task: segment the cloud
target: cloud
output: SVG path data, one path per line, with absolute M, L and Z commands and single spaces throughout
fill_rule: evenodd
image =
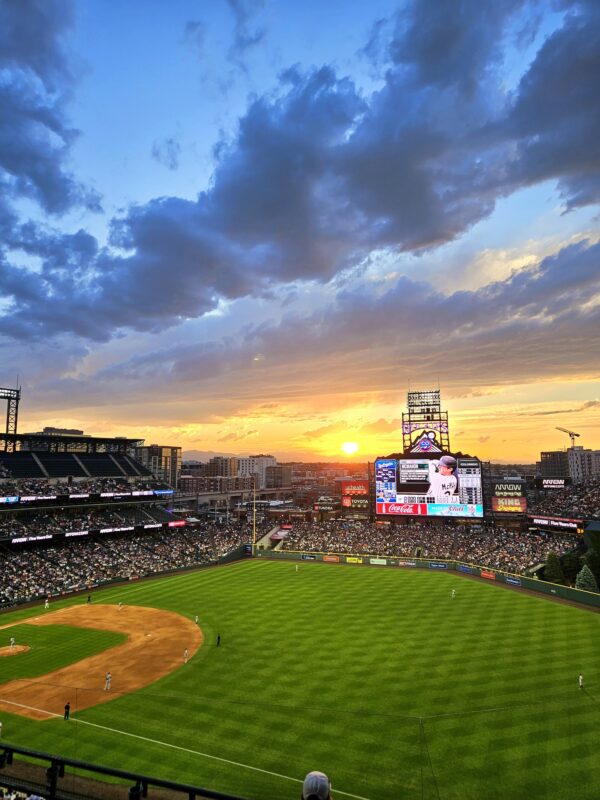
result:
M 185 23 L 183 35 L 183 41 L 186 43 L 191 45 L 201 57 L 204 53 L 204 51 L 206 36 L 206 27 L 202 22 L 195 20 L 190 20 Z
M 217 441 L 221 442 L 225 442 L 229 441 L 234 442 L 242 441 L 249 438 L 254 437 L 258 435 L 258 430 L 249 430 L 245 431 L 230 432 L 230 433 L 218 438 Z
M 181 146 L 172 136 L 159 141 L 155 141 L 152 147 L 151 155 L 159 163 L 165 166 L 170 170 L 175 171 L 179 166 L 179 159 L 181 151 Z
M 79 132 L 68 125 L 65 109 L 76 78 L 66 55 L 63 39 L 73 23 L 72 3 L 61 0 L 24 0 L 20 2 L 3 3 L 0 7 L 0 69 L 3 77 L 0 83 L 0 194 L 3 199 L 0 210 L 0 227 L 3 219 L 15 220 L 8 204 L 19 198 L 33 199 L 48 213 L 60 214 L 80 204 L 92 210 L 101 210 L 98 195 L 80 184 L 65 168 L 67 156 Z
M 474 391 L 479 386 L 539 380 L 557 376 L 589 376 L 600 373 L 600 284 L 598 272 L 600 245 L 582 242 L 569 246 L 516 274 L 476 290 L 443 295 L 429 284 L 400 277 L 384 292 L 364 284 L 339 293 L 333 305 L 304 317 L 288 314 L 280 324 L 248 325 L 234 337 L 181 345 L 137 356 L 104 369 L 96 378 L 104 383 L 124 381 L 128 388 L 139 380 L 152 379 L 156 385 L 169 385 L 171 381 L 190 382 L 197 386 L 208 385 L 218 377 L 221 391 L 226 390 L 228 379 L 237 385 L 243 379 L 246 397 L 263 397 L 265 384 L 271 386 L 271 397 L 293 396 L 299 379 L 308 393 L 348 394 L 376 389 L 380 392 L 397 390 L 399 375 L 427 385 L 434 377 L 449 388 L 462 387 Z M 258 350 L 266 355 L 258 371 L 251 357 Z M 378 428 L 397 426 L 398 420 L 373 423 Z M 331 430 L 319 428 L 308 433 L 321 436 Z M 341 421 L 334 431 L 348 427 Z
M 266 29 L 262 27 L 253 27 L 253 19 L 262 9 L 264 4 L 263 0 L 226 0 L 234 16 L 234 40 L 229 52 L 229 60 L 240 68 L 245 70 L 244 58 L 247 52 L 262 43 L 266 36 Z
M 520 416 L 541 416 L 558 415 L 578 413 L 594 408 L 600 407 L 600 400 L 592 400 L 586 402 L 579 407 L 555 410 L 551 411 L 527 412 L 522 412 Z
M 215 149 L 216 166 L 210 186 L 194 201 L 165 196 L 130 208 L 112 221 L 108 247 L 88 239 L 78 261 L 74 256 L 75 237 L 42 230 L 21 230 L 6 207 L 0 220 L 10 232 L 11 245 L 42 261 L 37 276 L 5 258 L 0 289 L 8 303 L 0 331 L 22 341 L 67 333 L 105 342 L 127 330 L 156 332 L 202 316 L 242 297 L 273 298 L 280 289 L 323 285 L 353 270 L 355 279 L 374 249 L 393 256 L 404 251 L 418 253 L 454 239 L 491 213 L 497 200 L 523 187 L 550 180 L 558 181 L 567 209 L 597 201 L 600 138 L 592 132 L 599 129 L 600 13 L 594 3 L 563 3 L 569 12 L 537 51 L 514 92 L 507 95 L 503 83 L 503 58 L 510 26 L 540 6 L 535 3 L 499 0 L 489 12 L 474 0 L 462 3 L 456 15 L 433 0 L 410 3 L 395 21 L 388 48 L 389 65 L 381 89 L 368 96 L 328 66 L 305 71 L 293 67 L 282 72 L 277 90 L 251 100 L 232 138 L 220 141 Z M 22 135 L 14 137 L 12 118 L 6 128 L 7 158 L 15 163 L 2 174 L 9 193 L 35 197 L 49 210 L 60 211 L 77 202 L 93 202 L 59 165 L 75 134 L 66 127 L 62 107 L 44 94 L 38 110 L 27 70 L 44 69 L 55 82 L 68 80 L 60 38 L 68 23 L 65 13 L 34 36 L 48 43 L 48 56 L 13 47 L 17 57 L 30 61 L 15 71 L 26 90 L 27 113 L 17 113 L 22 92 L 15 77 L 8 104 Z M 487 317 L 497 317 L 492 296 L 506 284 L 491 284 L 483 294 L 454 293 L 450 302 L 463 313 L 458 320 L 446 301 L 415 280 L 399 286 L 419 309 L 425 298 L 466 337 Z M 529 270 L 507 285 L 515 299 L 502 295 L 502 311 L 514 329 L 534 328 L 524 293 L 532 287 Z M 261 4 L 230 0 L 241 52 L 261 40 L 250 24 Z M 545 312 L 565 325 L 560 274 L 548 270 Z M 46 142 L 40 152 L 28 127 L 31 115 L 57 134 L 61 146 Z M 594 279 L 579 252 L 576 263 L 587 273 L 578 296 L 581 304 Z M 479 331 L 479 347 L 493 348 L 495 332 Z M 156 153 L 174 166 L 178 155 L 163 146 Z M 401 296 L 395 296 L 409 320 L 416 316 Z M 534 286 L 540 304 L 545 280 L 539 276 Z M 570 299 L 576 291 L 572 277 L 564 275 Z M 72 268 L 59 270 L 61 248 Z M 70 297 L 68 313 L 56 297 Z M 511 304 L 521 309 L 522 318 L 509 314 Z M 41 12 L 44 2 L 22 4 Z M 26 148 L 20 162 L 14 147 Z M 368 314 L 357 302 L 356 315 Z M 357 331 L 346 332 L 352 342 Z

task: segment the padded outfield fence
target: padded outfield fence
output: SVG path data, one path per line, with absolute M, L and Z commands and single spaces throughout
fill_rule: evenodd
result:
M 255 557 L 282 560 L 317 561 L 332 563 L 350 564 L 357 566 L 396 567 L 418 569 L 455 571 L 463 574 L 481 578 L 514 588 L 530 590 L 561 599 L 600 608 L 600 594 L 544 581 L 487 567 L 454 560 L 397 556 L 380 556 L 365 554 L 341 554 L 330 552 L 281 551 L 255 549 Z

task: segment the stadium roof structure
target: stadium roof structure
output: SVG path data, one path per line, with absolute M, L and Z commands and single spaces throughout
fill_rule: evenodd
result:
M 0 452 L 17 451 L 75 452 L 86 453 L 126 453 L 135 447 L 143 446 L 145 439 L 129 439 L 125 437 L 96 437 L 84 435 L 44 434 L 36 433 L 0 433 Z

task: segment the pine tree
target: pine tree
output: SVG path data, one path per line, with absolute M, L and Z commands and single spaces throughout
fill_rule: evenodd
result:
M 590 549 L 587 553 L 585 557 L 585 562 L 592 572 L 597 582 L 600 586 L 600 552 L 594 549 Z
M 594 576 L 587 564 L 584 565 L 579 573 L 578 573 L 576 581 L 576 588 L 598 593 L 599 591 L 598 585 Z
M 564 575 L 567 581 L 572 585 L 580 571 L 582 566 L 582 559 L 576 552 L 572 551 L 564 555 L 561 560 Z
M 548 553 L 545 569 L 544 580 L 548 582 L 559 584 L 564 584 L 564 576 L 559 558 L 556 553 Z

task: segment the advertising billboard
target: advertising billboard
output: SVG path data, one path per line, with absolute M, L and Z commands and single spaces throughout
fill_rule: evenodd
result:
M 550 490 L 555 490 L 562 489 L 572 484 L 571 478 L 567 477 L 550 478 L 542 477 L 540 478 L 536 478 L 535 484 L 537 489 Z
M 528 519 L 532 525 L 540 529 L 569 532 L 570 533 L 576 533 L 580 535 L 584 533 L 584 521 L 581 519 L 577 519 L 558 517 L 539 516 L 529 515 Z
M 354 480 L 350 481 L 341 481 L 341 492 L 342 496 L 359 496 L 368 495 L 369 491 L 369 484 L 367 480 Z
M 492 482 L 492 495 L 491 499 L 492 503 L 492 511 L 495 513 L 525 513 L 527 509 L 527 503 L 525 495 L 525 480 L 511 479 L 497 479 Z
M 369 506 L 369 501 L 368 497 L 358 496 L 342 496 L 342 507 L 362 510 L 368 510 Z
M 481 471 L 481 462 L 475 458 L 454 456 L 447 453 L 434 458 L 410 457 L 377 459 L 375 463 L 375 488 L 376 514 L 389 516 L 408 515 L 434 517 L 483 517 L 483 505 Z

